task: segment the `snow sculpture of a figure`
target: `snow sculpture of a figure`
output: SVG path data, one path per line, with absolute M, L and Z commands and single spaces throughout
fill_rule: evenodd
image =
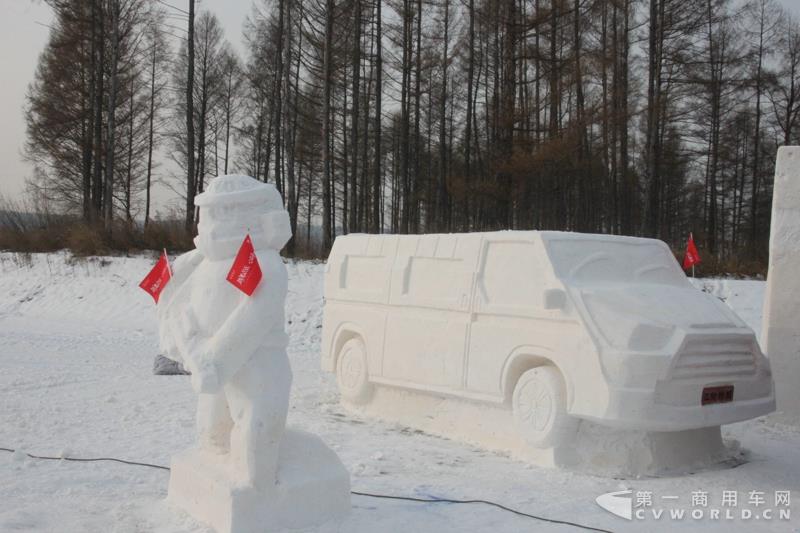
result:
M 349 477 L 334 453 L 313 435 L 285 429 L 292 375 L 286 351 L 288 340 L 284 327 L 284 305 L 287 292 L 287 272 L 278 252 L 291 236 L 288 214 L 275 187 L 246 176 L 218 176 L 195 201 L 201 212 L 195 249 L 175 260 L 173 278 L 165 288 L 158 306 L 161 348 L 171 358 L 182 363 L 191 373 L 192 386 L 198 394 L 196 447 L 173 459 L 168 499 L 221 532 L 251 532 L 317 524 L 345 513 L 349 507 Z M 225 280 L 244 237 L 249 233 L 264 277 L 250 297 Z

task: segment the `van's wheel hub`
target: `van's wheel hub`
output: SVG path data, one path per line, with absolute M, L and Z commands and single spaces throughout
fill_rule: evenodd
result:
M 514 419 L 518 429 L 528 443 L 537 447 L 558 446 L 570 441 L 577 427 L 577 420 L 566 413 L 566 396 L 562 377 L 556 368 L 549 366 L 542 366 L 527 371 L 519 378 L 512 397 L 512 407 Z
M 342 371 L 341 375 L 343 387 L 350 390 L 358 388 L 364 373 L 364 369 L 363 362 L 357 357 L 353 355 L 352 350 L 342 357 Z
M 538 431 L 543 431 L 548 425 L 553 414 L 553 399 L 549 391 L 540 387 L 536 387 L 533 383 L 529 382 L 522 387 L 519 394 L 517 411 L 518 410 L 520 421 Z
M 371 396 L 373 387 L 369 381 L 366 354 L 362 340 L 355 338 L 347 341 L 341 348 L 337 362 L 336 373 L 339 389 L 343 398 L 353 403 L 366 403 Z

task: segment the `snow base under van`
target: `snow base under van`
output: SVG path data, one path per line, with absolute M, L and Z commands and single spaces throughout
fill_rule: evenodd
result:
M 584 420 L 580 422 L 576 437 L 571 444 L 547 449 L 537 449 L 525 442 L 515 429 L 511 411 L 507 406 L 478 403 L 451 397 L 444 398 L 386 386 L 376 386 L 371 401 L 365 405 L 353 405 L 343 401 L 342 405 L 355 414 L 394 422 L 432 435 L 464 441 L 484 449 L 509 454 L 516 459 L 538 466 L 560 468 L 607 477 L 631 477 L 680 475 L 704 470 L 729 468 L 746 462 L 744 454 L 735 442 L 723 442 L 719 426 L 674 432 L 653 432 L 612 428 Z

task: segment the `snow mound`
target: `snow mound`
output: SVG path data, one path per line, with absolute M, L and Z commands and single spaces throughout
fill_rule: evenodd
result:
M 22 256 L 0 252 L 0 426 L 0 446 L 22 449 L 34 454 L 57 456 L 61 449 L 76 457 L 114 457 L 166 465 L 173 450 L 187 448 L 193 442 L 195 397 L 186 377 L 152 376 L 152 363 L 158 347 L 152 299 L 136 285 L 156 261 L 150 256 L 73 261 L 65 254 Z M 286 314 L 294 382 L 290 406 L 291 420 L 297 427 L 319 435 L 334 448 L 353 477 L 354 491 L 413 496 L 490 500 L 527 512 L 615 531 L 663 530 L 668 522 L 629 523 L 597 506 L 596 497 L 613 490 L 651 491 L 656 502 L 664 495 L 678 496 L 687 509 L 693 491 L 704 490 L 717 505 L 723 491 L 737 490 L 743 506 L 750 491 L 765 491 L 769 499 L 776 490 L 800 491 L 800 431 L 759 419 L 724 427 L 722 437 L 729 451 L 740 441 L 739 456 L 748 461 L 735 469 L 705 470 L 686 476 L 615 480 L 573 471 L 537 467 L 502 454 L 400 425 L 365 419 L 342 411 L 334 378 L 320 370 L 323 264 L 289 261 L 289 289 Z M 73 531 L 92 533 L 147 531 L 162 533 L 211 533 L 191 519 L 176 517 L 165 502 L 168 474 L 159 470 L 118 464 L 27 460 L 17 464 L 10 453 L 1 453 L 0 464 L 0 531 L 24 530 L 50 533 Z M 509 533 L 526 530 L 565 531 L 564 525 L 540 523 L 481 505 L 434 505 L 354 497 L 352 514 L 334 530 L 361 533 L 377 531 L 487 531 Z M 753 328 L 752 320 L 737 305 L 762 301 L 763 282 L 725 281 L 734 295 L 726 300 Z M 751 531 L 753 521 L 685 520 L 677 524 L 692 530 Z M 799 517 L 786 521 L 759 522 L 759 531 L 785 531 L 800 528 Z

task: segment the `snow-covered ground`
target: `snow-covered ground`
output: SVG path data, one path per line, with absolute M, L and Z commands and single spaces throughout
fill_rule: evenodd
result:
M 611 479 L 526 465 L 506 456 L 392 424 L 362 419 L 340 408 L 334 380 L 319 370 L 323 265 L 301 262 L 289 264 L 290 284 L 287 314 L 294 379 L 289 424 L 317 433 L 338 452 L 351 473 L 353 490 L 410 496 L 492 500 L 529 513 L 615 531 L 663 530 L 677 526 L 695 530 L 800 531 L 800 509 L 774 506 L 774 491 L 790 491 L 800 508 L 800 431 L 759 420 L 724 427 L 725 438 L 739 440 L 749 462 L 735 468 L 706 471 L 681 477 L 636 479 Z M 192 441 L 195 397 L 185 376 L 152 376 L 151 368 L 157 345 L 155 314 L 151 298 L 136 286 L 153 262 L 148 257 L 74 260 L 63 254 L 24 256 L 0 253 L 0 446 L 42 455 L 81 457 L 112 457 L 168 465 L 171 453 L 188 447 Z M 107 462 L 83 463 L 26 459 L 23 453 L 0 453 L 0 531 L 87 532 L 191 532 L 208 531 L 165 505 L 168 472 Z M 571 531 L 574 527 L 541 522 L 482 505 L 424 504 L 354 496 L 352 515 L 334 530 L 345 532 L 442 531 Z M 698 284 L 724 300 L 758 331 L 764 282 L 697 280 Z M 602 493 L 631 489 L 632 504 L 648 512 L 646 520 L 629 522 L 608 513 L 594 502 Z M 703 520 L 652 518 L 653 509 L 705 510 Z M 738 491 L 737 506 L 721 506 L 723 491 Z M 778 509 L 796 510 L 789 520 L 779 520 Z M 752 518 L 726 520 L 726 509 L 738 518 L 748 509 Z M 718 521 L 709 517 L 713 508 L 721 510 Z M 699 504 L 705 491 L 708 508 Z M 771 520 L 763 510 L 772 509 Z

